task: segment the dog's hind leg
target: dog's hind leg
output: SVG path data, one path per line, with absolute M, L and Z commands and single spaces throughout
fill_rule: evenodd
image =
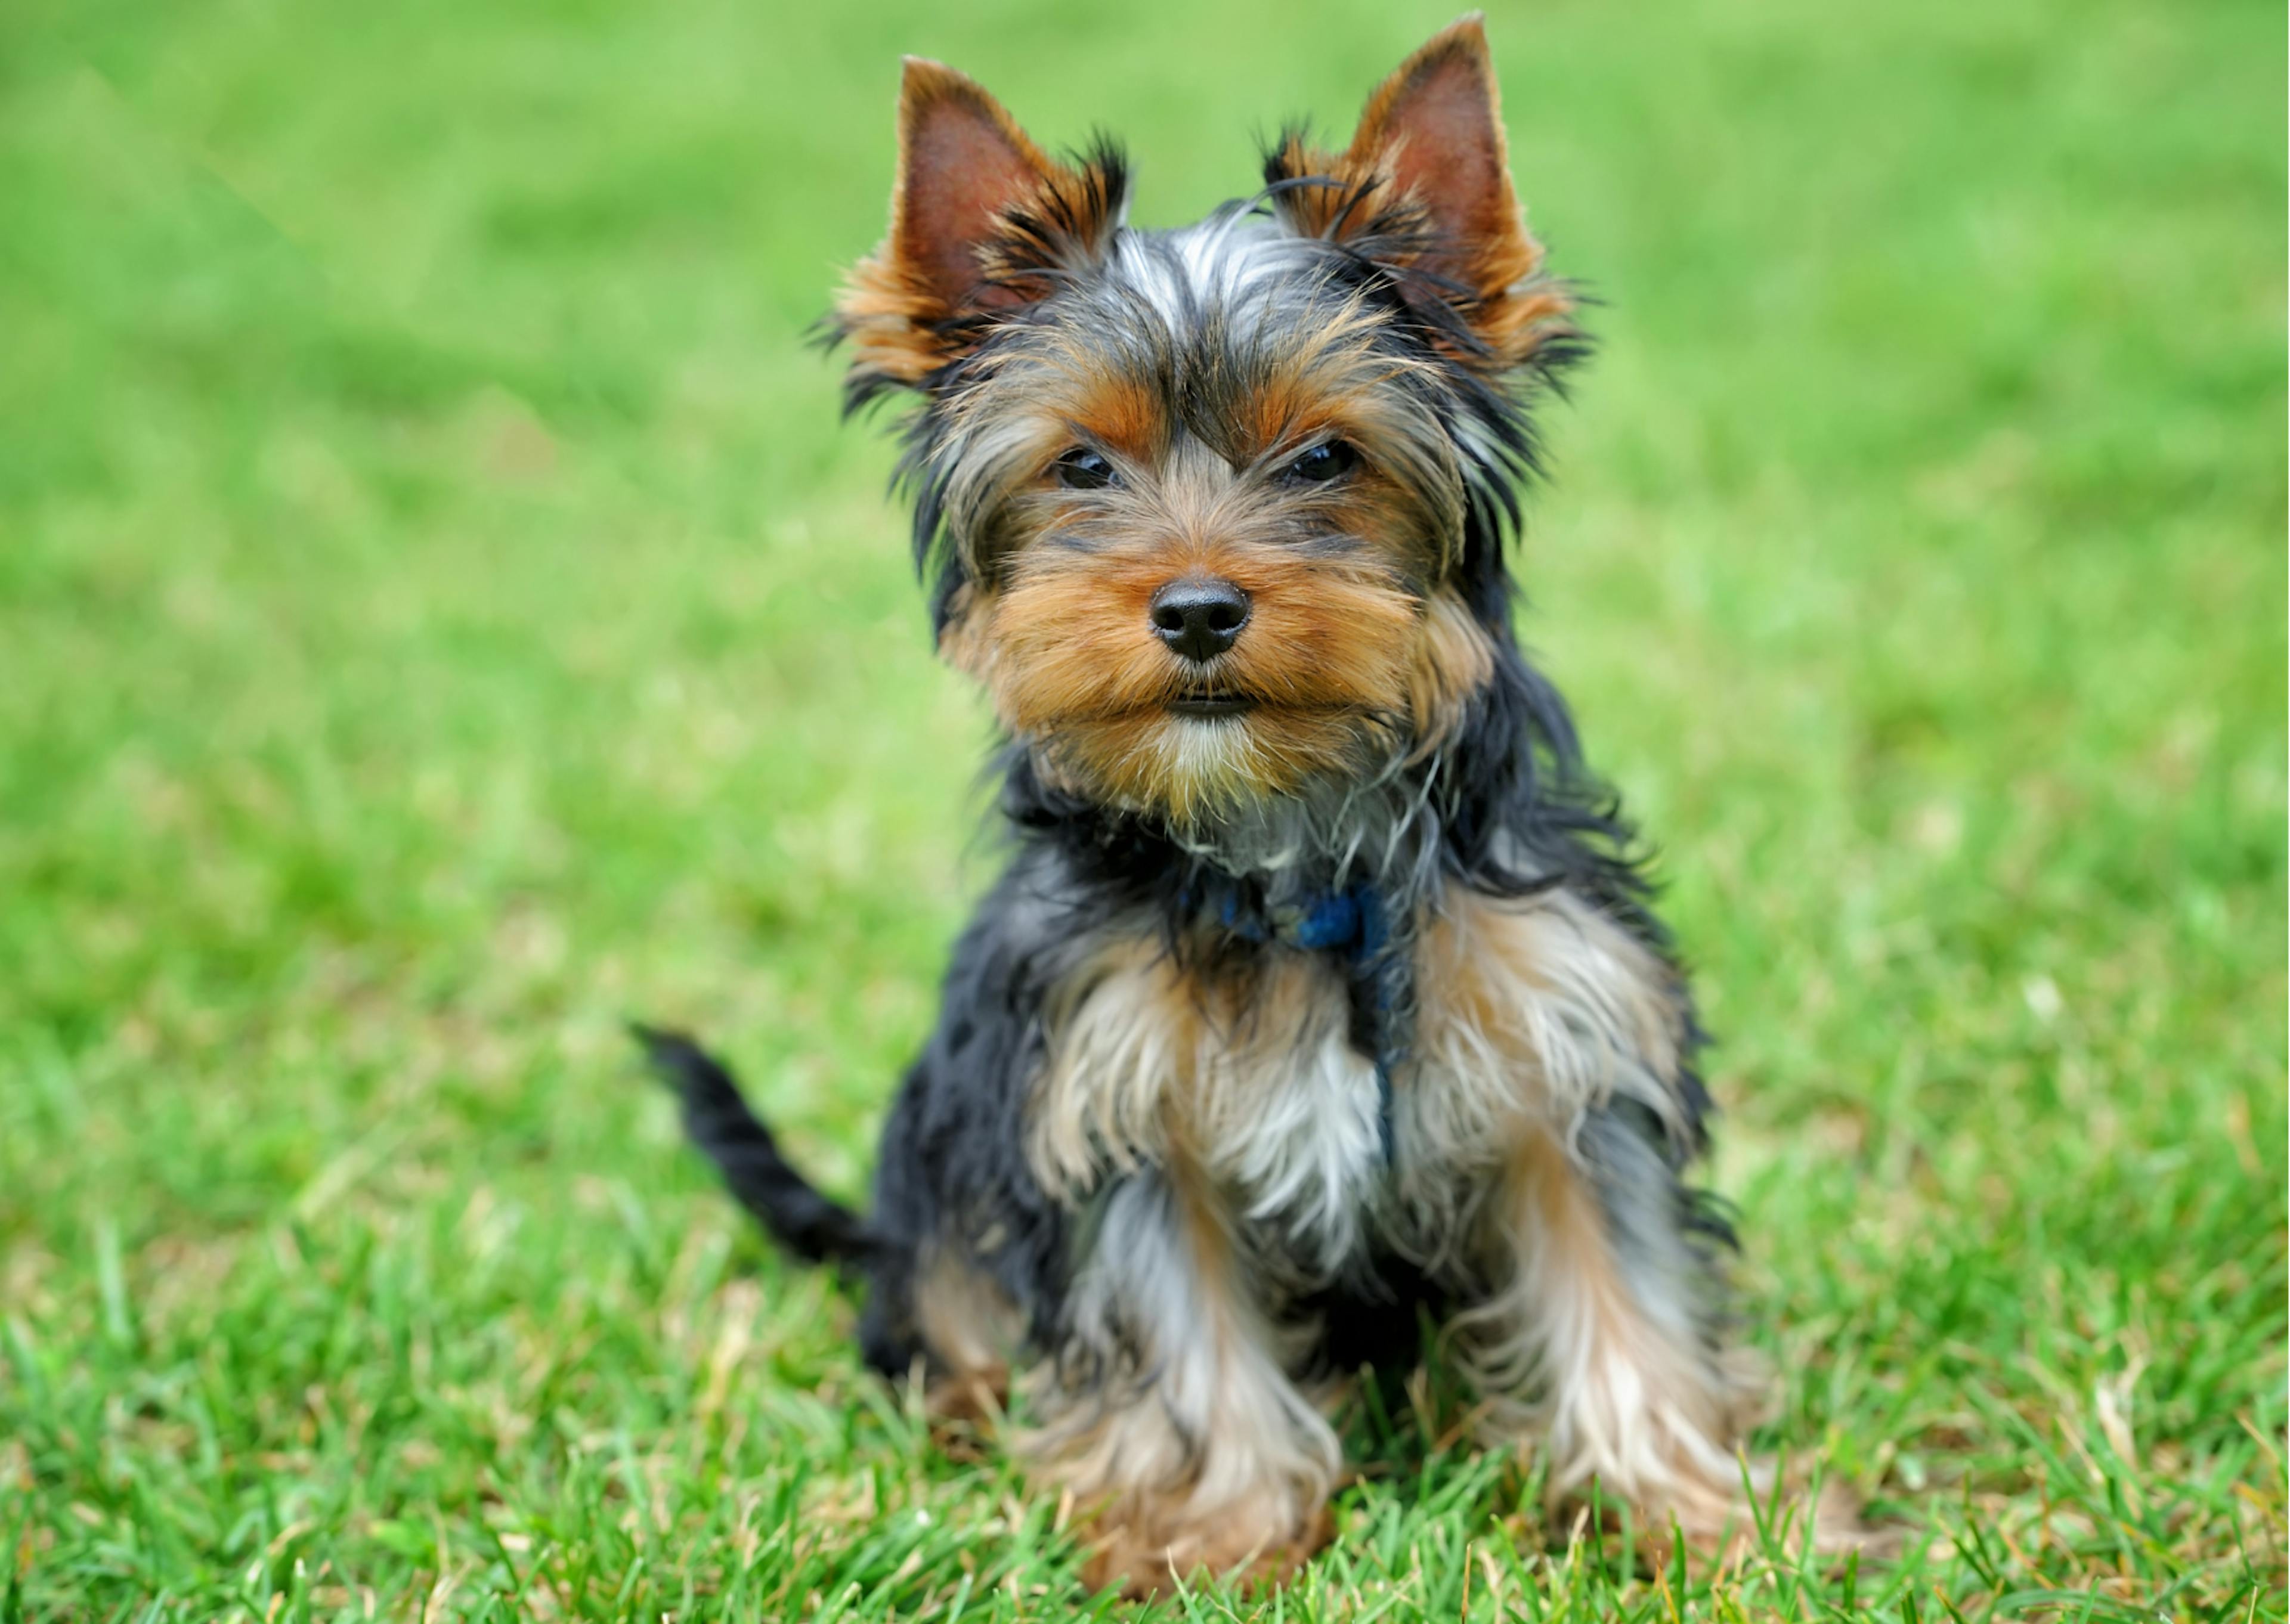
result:
M 953 1246 L 933 1246 L 925 1251 L 911 1279 L 910 1308 L 914 1325 L 928 1357 L 927 1407 L 934 1423 L 989 1423 L 998 1420 L 1008 1396 L 1011 1364 L 1024 1344 L 1025 1318 L 1002 1285 Z M 962 1428 L 941 1428 L 941 1443 L 959 1442 Z

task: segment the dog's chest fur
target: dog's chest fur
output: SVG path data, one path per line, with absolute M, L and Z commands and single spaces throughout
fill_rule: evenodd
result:
M 1215 1187 L 1234 1220 L 1270 1235 L 1306 1273 L 1333 1273 L 1372 1238 L 1415 1257 L 1440 1256 L 1485 1176 L 1530 1132 L 1566 1136 L 1584 1111 L 1621 1094 L 1668 1118 L 1676 1107 L 1660 1073 L 1684 1037 L 1682 1007 L 1669 968 L 1607 916 L 1565 892 L 1509 901 L 1454 891 L 1409 936 L 1416 1000 L 1408 1046 L 1392 1063 L 1389 1135 L 1376 1062 L 1353 1044 L 1343 966 L 1333 956 L 1273 945 L 1212 969 L 1185 966 L 1149 929 L 1110 931 L 1062 980 L 1047 1003 L 1044 1062 L 1029 1092 L 1029 1157 L 1046 1189 L 1077 1202 L 1110 1179 L 1147 1167 L 1173 1168 Z
M 1343 979 L 1325 956 L 1270 946 L 1249 955 L 1246 962 L 1205 969 L 1182 964 L 1149 929 L 1112 932 L 1056 988 L 1048 1002 L 1045 1061 L 1029 1091 L 1029 1156 L 1045 1186 L 1065 1199 L 1080 1200 L 1110 1176 L 1176 1164 L 1224 1189 L 1236 1217 L 1285 1233 L 1308 1257 L 1333 1261 L 1354 1249 L 1383 1170 L 1381 1095 L 1374 1064 L 1349 1044 Z

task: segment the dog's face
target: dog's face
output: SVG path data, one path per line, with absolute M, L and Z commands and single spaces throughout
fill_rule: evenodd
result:
M 1543 280 L 1511 189 L 1485 37 L 1474 18 L 1436 37 L 1378 89 L 1344 154 L 1316 152 L 1293 135 L 1266 159 L 1266 191 L 1181 231 L 1147 234 L 1125 227 L 1123 162 L 1107 148 L 1069 164 L 1047 160 L 982 88 L 938 65 L 909 60 L 901 103 L 901 157 L 889 239 L 853 272 L 835 318 L 853 346 L 853 398 L 904 386 L 923 394 L 907 469 L 918 495 L 918 540 L 938 565 L 941 648 L 989 686 L 1001 720 L 1053 780 L 1092 799 L 1197 826 L 1243 804 L 1360 781 L 1435 747 L 1490 671 L 1502 595 L 1495 536 L 1528 445 L 1516 383 L 1551 367 L 1570 348 L 1564 292 Z

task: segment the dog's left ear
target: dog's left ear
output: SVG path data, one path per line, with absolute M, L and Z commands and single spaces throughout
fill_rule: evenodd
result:
M 1539 279 L 1542 250 L 1525 228 L 1511 180 L 1494 70 L 1480 13 L 1470 13 L 1431 38 L 1372 93 L 1349 148 L 1340 156 L 1313 151 L 1294 133 L 1268 160 L 1266 175 L 1280 214 L 1300 233 L 1344 243 L 1389 270 L 1410 302 L 1461 348 L 1504 367 L 1523 362 L 1571 308 L 1562 290 Z

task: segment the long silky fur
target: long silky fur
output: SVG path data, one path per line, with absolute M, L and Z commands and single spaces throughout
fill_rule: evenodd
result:
M 896 484 L 913 503 L 913 548 L 941 637 L 997 580 L 996 478 L 980 473 L 979 394 L 1061 324 L 1157 392 L 1169 421 L 1198 424 L 1250 376 L 1249 323 L 1315 324 L 1354 311 L 1406 397 L 1424 466 L 1461 471 L 1433 588 L 1454 595 L 1485 646 L 1487 676 L 1421 739 L 1400 719 L 1363 730 L 1373 756 L 1342 782 L 1310 783 L 1277 808 L 1189 825 L 1077 789 L 1032 740 L 1007 740 L 992 765 L 1005 866 L 953 950 L 935 1028 L 897 1092 L 864 1220 L 817 1196 L 746 1114 L 727 1076 L 677 1039 L 648 1036 L 655 1062 L 679 1087 L 697 1140 L 771 1232 L 797 1255 L 852 1262 L 871 1278 L 861 1337 L 868 1362 L 892 1376 L 942 1361 L 917 1320 L 917 1282 L 930 1260 L 954 1257 L 1015 1314 L 1059 1393 L 1105 1395 L 1186 1359 L 1104 1295 L 1124 1277 L 1099 1252 L 1106 1223 L 1133 1225 L 1165 1250 L 1174 1196 L 1217 1172 L 1213 1150 L 1172 1137 L 1133 1145 L 1077 1117 L 1054 1155 L 1041 1152 L 1040 1084 L 1079 987 L 1109 964 L 1136 976 L 1116 1040 L 1147 1043 L 1159 965 L 1170 988 L 1257 974 L 1280 946 L 1213 927 L 1203 898 L 1240 896 L 1267 905 L 1364 883 L 1391 900 L 1393 959 L 1412 956 L 1452 894 L 1498 908 L 1589 910 L 1661 1011 L 1660 1097 L 1581 1089 L 1568 1146 L 1628 1264 L 1694 1273 L 1691 1336 L 1714 1351 L 1726 1316 L 1719 1256 L 1734 1241 L 1724 1211 L 1685 1182 L 1711 1104 L 1693 1062 L 1703 1038 L 1651 899 L 1643 849 L 1612 791 L 1587 767 L 1569 707 L 1517 643 L 1510 563 L 1523 484 L 1541 467 L 1531 412 L 1587 348 L 1568 320 L 1514 331 L 1503 354 L 1479 339 L 1468 292 L 1422 269 L 1428 220 L 1371 174 L 1317 172 L 1301 135 L 1285 134 L 1266 156 L 1265 189 L 1181 232 L 1138 232 L 1124 224 L 1130 172 L 1119 149 L 1102 140 L 1036 200 L 1008 210 L 980 257 L 990 284 L 1013 293 L 922 335 L 943 354 L 903 425 Z M 1370 1166 L 1357 1174 L 1365 1218 L 1332 1211 L 1327 1177 L 1279 1211 L 1235 1205 L 1217 1235 L 1226 1278 L 1262 1294 L 1243 1308 L 1187 1297 L 1161 1275 L 1148 1283 L 1192 1313 L 1259 1316 L 1295 1375 L 1405 1356 L 1418 1309 L 1509 1316 L 1485 1362 L 1522 1382 L 1539 1346 L 1517 1321 L 1550 1265 L 1533 1257 L 1511 1278 L 1381 1220 L 1407 1180 Z M 1406 1061 L 1416 997 L 1402 990 L 1371 1045 L 1363 1041 L 1355 987 L 1354 1047 L 1380 1068 Z M 1421 1204 L 1458 1232 L 1494 1221 L 1502 1192 L 1432 1194 Z M 1285 1443 L 1293 1473 L 1325 1489 L 1322 1430 L 1300 1418 Z M 1176 1440 L 1152 1443 L 1181 1472 L 1188 1429 L 1220 1423 L 1210 1398 L 1186 1388 Z M 861 367 L 847 386 L 850 411 L 880 399 L 901 380 Z M 1342 1177 L 1362 1136 L 1307 1144 Z M 1620 1042 L 1587 1021 L 1585 1044 Z

